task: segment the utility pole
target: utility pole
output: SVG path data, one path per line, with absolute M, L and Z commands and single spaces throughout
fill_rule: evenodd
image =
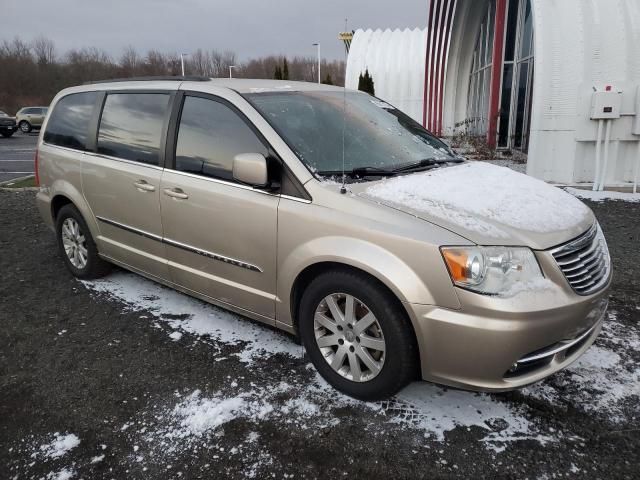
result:
M 233 78 L 232 75 L 232 69 L 237 67 L 234 65 L 230 65 L 229 68 L 229 77 L 230 79 Z
M 185 72 L 184 57 L 190 55 L 187 53 L 182 53 L 180 54 L 181 64 L 181 68 L 183 78 L 185 76 Z
M 320 44 L 319 42 L 317 43 L 313 43 L 312 45 L 317 47 L 317 57 L 318 81 L 319 85 L 321 82 L 321 71 L 320 73 L 321 65 L 321 61 Z

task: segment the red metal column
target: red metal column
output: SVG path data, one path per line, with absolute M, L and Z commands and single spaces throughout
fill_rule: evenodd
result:
M 489 123 L 487 134 L 487 143 L 491 148 L 495 148 L 497 141 L 497 129 L 500 105 L 500 97 L 502 78 L 502 71 L 504 44 L 505 29 L 507 5 L 507 0 L 496 0 L 495 26 L 493 51 L 492 58 L 490 94 L 488 118 Z

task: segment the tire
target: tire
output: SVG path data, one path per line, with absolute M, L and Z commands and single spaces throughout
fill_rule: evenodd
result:
M 10 132 L 3 132 L 1 133 L 3 137 L 8 138 L 10 138 L 13 134 L 14 132 L 12 131 Z
M 59 250 L 69 271 L 76 277 L 82 279 L 94 279 L 102 277 L 109 273 L 111 269 L 111 265 L 99 257 L 97 248 L 85 221 L 80 213 L 74 205 L 68 204 L 60 209 L 56 218 L 56 234 Z M 72 252 L 77 251 L 77 256 Z M 77 226 L 77 230 L 72 227 Z
M 27 133 L 31 132 L 32 128 L 31 124 L 25 120 L 24 120 L 19 123 L 19 127 L 22 133 Z
M 357 399 L 371 401 L 388 398 L 417 378 L 418 351 L 414 332 L 400 302 L 377 280 L 363 273 L 337 269 L 320 274 L 308 286 L 302 296 L 298 313 L 300 337 L 306 351 L 315 367 L 325 380 L 338 390 Z M 337 306 L 344 319 L 340 328 L 341 320 L 336 321 L 333 309 Z M 375 316 L 375 322 L 367 329 L 360 331 L 366 324 L 371 322 L 369 314 Z M 349 326 L 348 310 L 353 312 L 355 319 Z M 348 296 L 353 297 L 354 308 L 349 308 Z M 327 320 L 334 320 L 327 328 Z M 331 307 L 328 298 L 333 298 Z M 331 361 L 340 368 L 331 366 Z

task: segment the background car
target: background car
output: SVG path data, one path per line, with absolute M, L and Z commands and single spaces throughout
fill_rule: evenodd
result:
M 2 111 L 0 111 L 0 135 L 7 138 L 12 136 L 17 129 L 16 125 L 16 121 L 14 117 L 10 117 L 9 115 Z
M 18 126 L 23 133 L 29 133 L 34 128 L 40 128 L 43 123 L 49 107 L 24 107 L 18 111 L 16 115 L 16 121 Z

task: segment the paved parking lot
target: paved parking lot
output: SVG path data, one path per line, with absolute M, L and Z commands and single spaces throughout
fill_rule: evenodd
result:
M 0 183 L 15 178 L 23 177 L 34 172 L 34 159 L 35 149 L 39 132 L 35 131 L 28 134 L 24 134 L 17 132 L 10 138 L 0 137 Z
M 69 276 L 57 252 L 53 235 L 41 224 L 34 207 L 33 192 L 0 192 L 0 479 L 190 478 L 568 478 L 637 479 L 640 466 L 640 203 L 613 202 L 591 203 L 609 241 L 615 269 L 609 316 L 597 342 L 576 364 L 545 381 L 516 392 L 497 395 L 477 394 L 416 382 L 389 401 L 366 404 L 339 395 L 320 380 L 293 338 L 120 270 L 99 281 L 81 282 Z

